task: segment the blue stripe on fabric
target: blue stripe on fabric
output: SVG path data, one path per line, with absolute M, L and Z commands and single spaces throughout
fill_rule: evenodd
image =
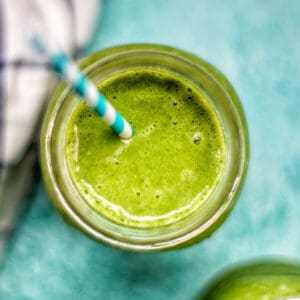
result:
M 37 62 L 26 60 L 20 59 L 16 59 L 8 61 L 3 60 L 0 56 L 0 69 L 5 68 L 17 68 L 15 69 L 22 68 L 39 68 L 43 69 L 44 68 L 46 69 L 48 66 L 48 64 L 44 63 Z
M 80 96 L 85 97 L 87 92 L 88 81 L 86 77 L 82 74 L 79 74 L 74 84 L 74 88 L 75 90 Z
M 115 121 L 111 126 L 112 129 L 118 134 L 122 133 L 124 129 L 124 121 L 120 114 L 117 111 L 116 113 L 116 117 Z
M 105 115 L 106 111 L 106 101 L 105 97 L 101 94 L 99 92 L 99 95 L 97 103 L 95 107 L 94 108 L 94 109 L 102 118 Z
M 65 75 L 67 66 L 69 62 L 68 57 L 63 53 L 60 53 L 52 55 L 50 59 L 50 63 L 53 69 L 58 73 L 62 75 Z

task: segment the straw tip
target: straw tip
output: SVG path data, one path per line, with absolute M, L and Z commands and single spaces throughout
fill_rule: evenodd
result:
M 119 135 L 121 138 L 126 139 L 131 139 L 133 136 L 135 132 L 135 129 L 132 124 L 130 124 L 126 122 L 125 128 L 124 129 Z

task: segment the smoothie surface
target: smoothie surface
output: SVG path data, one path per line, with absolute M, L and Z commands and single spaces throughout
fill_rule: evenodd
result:
M 69 119 L 66 132 L 65 152 L 71 177 L 82 197 L 93 209 L 112 221 L 128 226 L 143 228 L 149 228 L 170 224 L 186 217 L 201 205 L 212 191 L 217 183 L 223 170 L 225 153 L 223 131 L 218 117 L 202 93 L 191 84 L 172 74 L 152 69 L 135 69 L 112 76 L 100 83 L 98 87 L 115 107 L 135 128 L 134 137 L 130 140 L 121 140 L 101 119 L 96 113 L 83 102 L 79 102 Z

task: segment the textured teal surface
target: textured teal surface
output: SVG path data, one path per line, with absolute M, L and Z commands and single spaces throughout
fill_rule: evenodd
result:
M 300 1 L 252 1 L 151 0 L 109 0 L 104 3 L 102 20 L 89 51 L 123 43 L 140 42 L 162 43 L 181 48 L 201 56 L 219 68 L 229 79 L 236 89 L 244 106 L 249 128 L 251 155 L 249 169 L 245 184 L 236 206 L 224 225 L 211 238 L 189 248 L 165 253 L 143 254 L 129 253 L 108 247 L 91 240 L 64 224 L 49 202 L 42 183 L 38 186 L 31 206 L 9 246 L 8 253 L 0 275 L 0 299 L 159 299 L 192 299 L 213 275 L 224 267 L 241 260 L 270 255 L 283 255 L 300 259 L 300 53 Z

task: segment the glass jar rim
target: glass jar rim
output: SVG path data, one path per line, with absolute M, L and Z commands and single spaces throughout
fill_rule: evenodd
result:
M 96 226 L 98 221 L 91 222 L 93 213 L 86 207 L 76 207 L 67 193 L 66 182 L 62 182 L 60 171 L 63 164 L 55 162 L 53 154 L 59 148 L 55 143 L 58 138 L 53 139 L 55 127 L 59 121 L 58 115 L 62 107 L 72 92 L 65 84 L 61 84 L 57 89 L 48 108 L 43 124 L 41 138 L 41 166 L 47 190 L 54 205 L 69 223 L 96 239 L 117 247 L 134 250 L 145 251 L 152 251 L 177 247 L 205 237 L 214 231 L 224 220 L 233 206 L 245 176 L 248 162 L 248 133 L 242 108 L 236 93 L 226 78 L 214 67 L 200 58 L 186 52 L 166 46 L 147 44 L 132 44 L 105 49 L 95 53 L 81 60 L 80 67 L 89 77 L 100 68 L 104 74 L 109 65 L 119 60 L 123 62 L 138 56 L 153 60 L 157 63 L 153 57 L 158 56 L 162 64 L 166 64 L 167 57 L 170 61 L 171 66 L 174 59 L 190 65 L 191 70 L 201 71 L 207 78 L 209 84 L 214 84 L 224 99 L 226 106 L 223 111 L 231 111 L 232 119 L 226 123 L 233 123 L 235 138 L 231 136 L 232 142 L 239 143 L 238 164 L 235 169 L 236 174 L 231 178 L 222 202 L 210 217 L 202 224 L 188 224 L 185 229 L 178 230 L 162 236 L 143 237 L 144 233 L 132 234 L 132 230 L 127 234 L 121 233 L 114 223 L 109 229 Z M 236 163 L 231 153 L 231 164 Z

